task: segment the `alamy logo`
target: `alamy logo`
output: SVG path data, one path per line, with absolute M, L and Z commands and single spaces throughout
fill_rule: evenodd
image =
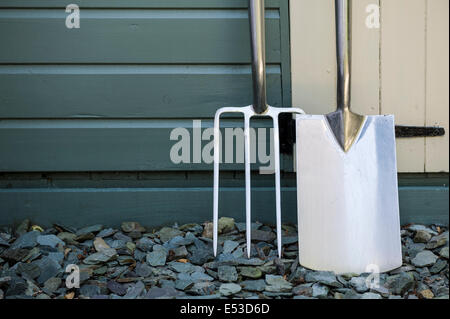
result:
M 366 287 L 369 289 L 376 289 L 380 288 L 380 271 L 379 266 L 374 264 L 371 264 L 366 267 L 366 273 L 370 273 L 368 277 L 366 279 Z
M 214 160 L 214 128 L 206 128 L 202 129 L 202 124 L 201 120 L 194 120 L 192 130 L 181 127 L 172 130 L 170 136 L 170 140 L 175 142 L 172 146 L 170 152 L 170 158 L 173 164 L 198 164 L 203 163 L 208 164 L 212 164 Z M 250 155 L 251 163 L 259 163 L 268 166 L 260 167 L 260 174 L 274 174 L 273 139 L 273 128 L 250 128 Z M 238 128 L 225 128 L 223 135 L 220 131 L 219 152 L 220 163 L 233 164 L 242 164 L 245 162 L 244 141 L 244 128 L 236 127 Z
M 369 14 L 366 19 L 366 24 L 367 28 L 372 29 L 379 29 L 380 27 L 380 9 L 379 5 L 375 4 L 371 4 L 366 7 L 366 12 Z
M 75 288 L 80 288 L 80 270 L 78 266 L 73 264 L 71 264 L 66 267 L 65 272 L 70 274 L 66 277 L 66 286 L 68 289 Z
M 66 8 L 66 13 L 70 13 L 69 14 L 66 18 L 65 24 L 68 29 L 76 29 L 80 28 L 80 10 L 78 5 L 74 4 L 68 4 Z

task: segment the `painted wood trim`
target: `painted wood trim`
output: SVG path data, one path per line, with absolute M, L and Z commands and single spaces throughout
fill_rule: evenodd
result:
M 157 8 L 231 8 L 247 8 L 248 4 L 247 0 L 172 0 L 110 0 L 106 1 L 102 0 L 77 0 L 76 3 L 82 8 Z M 65 8 L 68 4 L 68 2 L 64 0 L 41 0 L 38 2 L 35 0 L 2 0 L 0 3 L 0 8 Z M 266 7 L 271 8 L 278 8 L 284 0 L 265 0 Z
M 247 9 L 223 8 L 223 9 L 85 9 L 84 14 L 80 19 L 80 29 L 67 29 L 65 23 L 67 14 L 64 10 L 46 9 L 0 9 L 0 38 L 2 42 L 0 53 L 0 64 L 7 64 L 132 64 L 251 64 L 250 38 Z M 279 7 L 266 10 L 266 55 L 267 63 L 281 63 Z
M 444 127 L 446 131 L 445 136 L 437 138 L 425 138 L 426 148 L 425 170 L 428 172 L 434 172 L 449 171 L 449 136 L 450 132 L 449 121 L 449 19 L 449 0 L 427 0 L 427 59 L 426 82 L 426 122 L 428 126 L 437 126 Z
M 381 0 L 381 24 L 382 36 L 381 59 L 381 91 L 382 105 L 381 112 L 387 114 L 395 114 L 396 123 L 400 125 L 412 125 L 425 126 L 425 102 L 426 38 L 426 0 L 399 0 L 395 1 Z M 400 172 L 425 172 L 425 138 L 417 138 L 404 140 L 400 139 L 397 142 L 397 154 Z M 408 14 L 399 14 L 406 11 Z
M 171 225 L 176 222 L 180 224 L 194 222 L 200 223 L 212 219 L 212 188 L 100 188 L 70 189 L 0 189 L 0 225 L 10 225 L 27 218 L 44 226 L 48 226 L 55 222 L 77 227 L 93 224 L 101 223 L 108 226 L 118 227 L 125 219 L 139 222 L 147 226 Z M 448 198 L 449 194 L 448 187 L 401 187 L 399 191 L 401 215 L 401 223 L 440 224 L 448 225 Z M 252 190 L 253 196 L 253 211 L 252 220 L 275 224 L 274 203 L 274 192 L 272 188 L 256 188 Z M 245 221 L 244 209 L 245 205 L 244 188 L 222 188 L 220 195 L 220 212 L 239 221 Z M 282 199 L 283 222 L 297 223 L 296 200 L 296 188 L 283 188 Z
M 40 120 L 0 120 L 0 172 L 75 172 L 108 171 L 212 171 L 212 156 L 209 157 L 210 163 L 203 162 L 195 163 L 192 152 L 192 146 L 194 142 L 193 125 L 193 120 L 133 119 L 107 120 L 103 119 L 51 120 L 44 119 Z M 190 163 L 175 163 L 170 159 L 172 147 L 183 139 L 177 134 L 170 140 L 173 130 L 178 128 L 189 133 L 189 149 L 184 148 L 189 152 Z M 221 124 L 223 139 L 227 138 L 224 132 L 224 128 L 243 128 L 243 120 L 232 120 L 224 119 Z M 267 135 L 273 122 L 265 120 L 254 120 L 251 125 L 256 129 L 265 127 Z M 243 164 L 221 164 L 221 170 L 243 170 Z M 214 120 L 202 120 L 201 129 L 212 128 Z M 201 142 L 202 149 L 212 142 L 212 129 L 209 138 Z M 260 167 L 256 165 L 252 168 L 256 170 Z M 232 143 L 237 143 L 235 138 Z
M 56 119 L 90 118 L 94 119 L 157 118 L 212 118 L 219 107 L 248 105 L 252 99 L 251 65 L 18 65 L 10 66 L 0 65 L 0 119 L 31 119 L 35 118 Z M 289 95 L 284 87 L 289 84 L 289 71 L 284 67 L 282 72 L 280 64 L 267 66 L 267 91 L 269 100 L 273 106 L 281 107 Z

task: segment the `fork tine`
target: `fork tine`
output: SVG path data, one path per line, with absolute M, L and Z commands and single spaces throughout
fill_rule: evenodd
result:
M 281 232 L 281 198 L 280 165 L 280 153 L 279 130 L 278 113 L 276 113 L 271 117 L 273 118 L 274 134 L 274 156 L 275 178 L 276 204 L 276 219 L 277 235 L 277 239 L 278 257 L 281 258 L 282 239 Z
M 219 189 L 219 173 L 220 151 L 220 117 L 221 113 L 219 109 L 215 116 L 214 125 L 214 186 L 213 190 L 214 194 L 213 201 L 213 238 L 214 256 L 217 257 L 218 233 L 218 211 Z
M 250 145 L 250 121 L 251 115 L 245 112 L 244 124 L 244 128 L 245 146 L 244 150 L 245 154 L 245 176 L 246 198 L 246 231 L 247 251 L 248 259 L 251 255 L 251 178 Z

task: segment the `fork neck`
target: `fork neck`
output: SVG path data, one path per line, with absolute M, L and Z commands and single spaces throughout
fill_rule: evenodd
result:
M 253 108 L 256 113 L 261 114 L 265 112 L 268 108 L 266 94 L 266 77 L 265 54 L 265 13 L 264 0 L 249 0 L 249 14 L 251 37 L 252 59 L 253 98 Z
M 336 39 L 337 61 L 337 110 L 349 111 L 351 102 L 351 69 L 352 49 L 351 45 L 352 39 L 352 23 L 351 19 L 352 11 L 352 0 L 335 0 L 336 28 Z

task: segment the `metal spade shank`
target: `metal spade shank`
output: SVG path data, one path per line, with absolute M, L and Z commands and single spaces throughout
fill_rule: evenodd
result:
M 302 265 L 310 269 L 332 271 L 339 273 L 362 273 L 377 270 L 384 272 L 400 267 L 402 263 L 397 178 L 394 116 L 362 116 L 350 112 L 351 26 L 350 14 L 351 10 L 349 0 L 336 0 L 337 61 L 338 65 L 338 90 L 337 111 L 327 115 L 298 115 L 296 123 L 297 145 L 297 170 L 299 245 L 299 260 Z

